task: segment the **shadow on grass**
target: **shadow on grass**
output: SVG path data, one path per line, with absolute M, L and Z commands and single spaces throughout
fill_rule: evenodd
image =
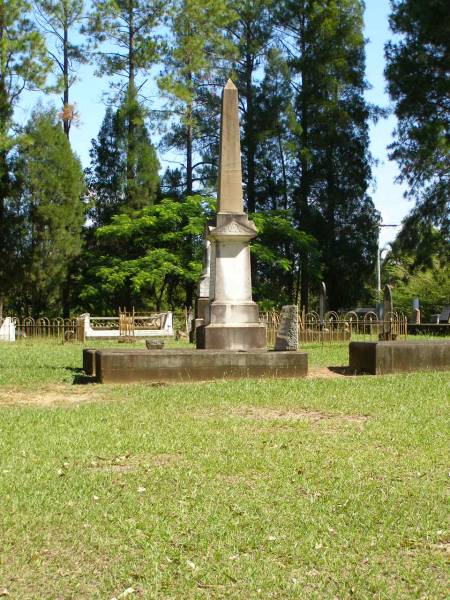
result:
M 328 367 L 327 367 L 330 371 L 341 375 L 348 376 L 356 376 L 365 375 L 365 373 L 358 371 L 351 367 L 347 366 L 330 366 Z
M 89 376 L 85 374 L 82 368 L 66 367 L 65 370 L 72 372 L 74 375 L 73 379 L 72 384 L 77 385 L 93 384 L 96 383 L 96 378 L 92 376 Z

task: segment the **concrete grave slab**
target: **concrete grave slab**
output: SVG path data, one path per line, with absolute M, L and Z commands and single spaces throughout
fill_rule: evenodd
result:
M 410 372 L 428 370 L 450 370 L 450 342 L 446 341 L 382 341 L 378 342 L 349 342 L 349 361 L 350 369 L 376 375 L 383 374 Z
M 262 351 L 240 352 L 216 350 L 200 350 L 182 349 L 151 351 L 130 350 L 114 351 L 105 349 L 95 351 L 95 369 L 97 380 L 101 383 L 162 382 L 188 382 L 221 379 L 258 378 L 286 378 L 306 376 L 308 371 L 307 354 L 303 352 L 270 352 Z

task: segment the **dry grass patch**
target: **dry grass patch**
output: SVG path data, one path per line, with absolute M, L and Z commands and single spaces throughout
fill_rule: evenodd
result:
M 363 423 L 368 420 L 368 416 L 356 414 L 346 414 L 304 409 L 295 410 L 281 409 L 277 409 L 265 407 L 243 407 L 233 411 L 234 415 L 247 419 L 259 421 L 300 421 L 305 420 L 313 423 L 331 419 L 346 422 L 359 423 Z
M 128 472 L 135 471 L 139 469 L 149 469 L 157 467 L 169 467 L 178 463 L 182 460 L 182 455 L 178 453 L 173 454 L 151 454 L 125 455 L 113 457 L 102 457 L 98 456 L 88 464 L 86 468 L 90 471 L 117 472 Z
M 22 387 L 0 387 L 0 406 L 10 407 L 17 405 L 23 405 L 39 407 L 48 407 L 66 405 L 72 405 L 106 399 L 107 391 L 100 385 L 78 386 L 59 384 L 42 386 L 32 389 L 25 389 Z

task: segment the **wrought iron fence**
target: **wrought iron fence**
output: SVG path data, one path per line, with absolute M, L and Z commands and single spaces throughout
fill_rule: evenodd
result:
M 77 319 L 65 319 L 61 317 L 54 318 L 42 317 L 34 319 L 33 317 L 25 317 L 21 319 L 17 317 L 12 317 L 16 332 L 16 339 L 36 337 L 51 338 L 61 339 L 67 341 L 77 339 Z
M 366 313 L 363 317 L 352 311 L 340 316 L 337 312 L 330 311 L 321 319 L 318 313 L 314 312 L 303 314 L 299 313 L 298 326 L 299 342 L 303 344 L 314 343 L 343 343 L 358 339 L 364 340 L 395 339 L 407 339 L 407 317 L 399 312 L 388 313 L 382 321 L 374 312 Z M 260 321 L 267 326 L 267 347 L 274 347 L 276 337 L 280 321 L 280 313 L 273 311 L 260 314 Z

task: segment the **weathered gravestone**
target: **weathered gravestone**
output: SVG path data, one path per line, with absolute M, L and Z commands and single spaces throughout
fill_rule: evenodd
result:
M 298 351 L 298 307 L 295 305 L 287 305 L 282 307 L 281 317 L 274 348 L 277 351 Z
M 164 340 L 162 339 L 158 340 L 152 339 L 146 339 L 145 344 L 146 342 L 146 348 L 149 350 L 163 349 L 164 347 Z

